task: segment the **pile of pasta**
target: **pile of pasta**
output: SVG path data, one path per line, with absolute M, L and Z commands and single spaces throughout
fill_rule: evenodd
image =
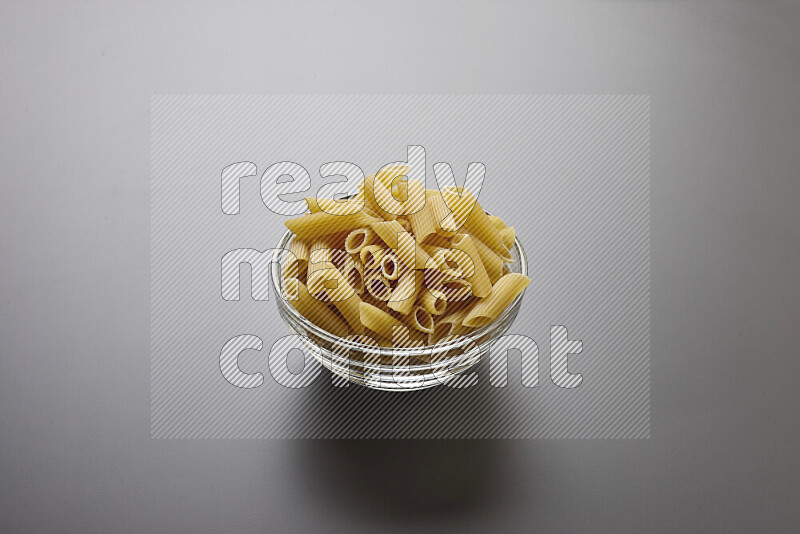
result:
M 407 179 L 408 166 L 396 165 L 364 179 L 357 194 L 346 200 L 306 198 L 310 213 L 285 221 L 286 227 L 294 233 L 282 264 L 283 296 L 310 322 L 338 337 L 382 347 L 419 347 L 449 341 L 495 321 L 531 280 L 527 277 L 510 271 L 507 265 L 513 261 L 509 250 L 515 239 L 514 229 L 498 217 L 487 215 L 468 190 L 456 187 L 440 190 L 425 189 L 420 180 Z

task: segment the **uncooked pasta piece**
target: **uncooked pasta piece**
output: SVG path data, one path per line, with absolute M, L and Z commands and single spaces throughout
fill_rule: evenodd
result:
M 310 295 L 306 286 L 298 280 L 292 279 L 284 282 L 284 294 L 294 298 L 291 300 L 287 298 L 292 306 L 302 315 L 319 327 L 337 336 L 342 337 L 347 335 L 350 331 L 348 325 L 333 312 L 322 302 Z
M 348 253 L 355 254 L 359 253 L 366 246 L 376 243 L 379 239 L 377 235 L 371 227 L 368 226 L 350 231 L 345 240 L 345 249 Z
M 394 253 L 390 251 L 383 255 L 380 262 L 382 275 L 388 280 L 397 280 L 400 275 L 400 265 Z
M 504 247 L 499 231 L 489 219 L 485 212 L 471 193 L 465 190 L 459 191 L 454 188 L 445 188 L 441 193 L 448 207 L 452 212 L 459 229 L 463 226 L 464 230 L 475 236 L 503 258 L 508 250 Z
M 333 215 L 323 212 L 319 212 L 286 220 L 285 225 L 300 239 L 313 239 L 325 235 L 363 227 L 379 221 L 361 212 L 348 215 Z
M 311 197 L 307 197 L 304 199 L 307 203 L 309 210 L 312 214 L 322 212 L 334 215 L 346 215 L 358 213 L 364 208 L 365 204 L 363 193 L 359 193 L 351 198 L 344 200 L 340 200 Z
M 507 227 L 507 226 L 503 220 L 499 217 L 494 215 L 488 215 L 487 217 L 492 224 L 499 230 L 501 231 L 505 228 Z
M 360 252 L 360 258 L 365 270 L 373 270 L 380 267 L 380 262 L 383 256 L 387 251 L 384 244 L 375 244 L 363 247 Z
M 513 227 L 505 227 L 504 229 L 500 230 L 500 234 L 502 239 L 503 245 L 509 250 L 513 244 L 515 240 L 515 231 Z
M 464 320 L 471 310 L 471 306 L 465 306 L 447 314 L 435 323 L 434 331 L 429 335 L 428 344 L 432 345 L 441 341 L 448 337 L 461 336 L 474 329 L 463 325 Z
M 327 302 L 331 302 L 342 315 L 355 333 L 361 333 L 363 329 L 359 314 L 358 307 L 361 302 L 359 295 L 338 270 L 328 268 L 309 273 L 308 282 L 308 290 L 313 296 L 324 294 Z
M 437 227 L 432 202 L 426 202 L 424 208 L 408 216 L 412 231 L 415 237 L 416 243 L 421 243 L 427 238 L 432 235 L 436 235 L 436 231 Z
M 473 274 L 466 277 L 472 287 L 473 294 L 478 297 L 486 297 L 491 293 L 492 283 L 482 261 L 475 245 L 471 237 L 466 234 L 457 234 L 453 239 L 452 243 L 454 248 L 464 253 L 473 262 Z
M 389 300 L 392 290 L 390 283 L 380 271 L 375 271 L 366 275 L 364 282 L 366 290 L 368 293 L 378 300 L 385 302 Z
M 480 327 L 490 323 L 495 320 L 522 291 L 526 288 L 530 281 L 529 277 L 516 273 L 511 273 L 502 277 L 494 286 L 490 295 L 478 301 L 478 302 L 463 321 L 464 326 L 473 327 Z
M 419 293 L 422 289 L 423 273 L 419 270 L 407 270 L 401 277 L 397 285 L 393 291 L 387 304 L 388 307 L 402 314 L 407 315 L 413 307 Z
M 416 243 L 412 235 L 405 231 L 397 221 L 387 221 L 372 223 L 372 228 L 389 248 L 394 249 L 396 256 L 405 267 L 412 269 L 419 269 L 424 268 L 429 258 L 428 254 L 421 248 Z
M 477 239 L 472 239 L 473 243 L 477 251 L 492 284 L 495 284 L 499 280 L 503 273 L 503 269 L 504 263 L 502 258 L 495 253 L 486 245 L 481 241 Z
M 418 331 L 428 334 L 432 333 L 434 329 L 434 321 L 430 312 L 424 307 L 420 305 L 415 305 L 410 314 L 406 316 L 406 321 L 410 326 Z
M 445 310 L 447 305 L 447 301 L 442 294 L 437 295 L 433 293 L 425 287 L 421 292 L 419 298 L 419 302 L 427 311 L 433 315 L 441 315 Z
M 451 211 L 448 207 L 439 191 L 427 195 L 427 202 L 430 203 L 437 229 L 437 233 L 446 237 L 451 237 L 458 232 L 459 226 L 456 222 Z
M 405 328 L 406 325 L 388 313 L 371 304 L 362 301 L 359 306 L 360 320 L 363 326 L 376 333 L 380 336 L 390 340 L 392 339 L 392 327 L 396 326 Z

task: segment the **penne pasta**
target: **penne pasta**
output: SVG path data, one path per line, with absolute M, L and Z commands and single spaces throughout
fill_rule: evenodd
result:
M 453 188 L 446 188 L 442 192 L 442 196 L 448 207 L 452 212 L 458 228 L 470 233 L 482 241 L 491 249 L 504 258 L 508 250 L 504 247 L 499 231 L 489 219 L 487 215 L 475 198 L 469 191 L 459 191 Z
M 351 230 L 369 225 L 378 221 L 374 218 L 361 212 L 348 215 L 333 215 L 323 212 L 319 212 L 286 220 L 284 225 L 300 239 L 316 238 L 324 235 Z
M 387 249 L 382 245 L 376 244 L 366 246 L 361 249 L 360 256 L 361 263 L 363 264 L 365 270 L 372 270 L 380 267 L 380 262 Z
M 408 180 L 409 165 L 391 164 L 363 180 L 356 195 L 348 199 L 305 198 L 310 213 L 284 221 L 293 235 L 281 260 L 281 292 L 297 311 L 315 325 L 340 338 L 349 339 L 376 347 L 416 347 L 436 344 L 470 332 L 497 319 L 530 282 L 526 276 L 512 273 L 506 263 L 512 263 L 511 249 L 516 241 L 515 230 L 499 217 L 486 214 L 471 192 L 459 187 L 450 187 L 442 191 L 425 189 L 421 180 Z M 375 364 L 392 365 L 399 363 L 392 356 L 374 355 Z
M 400 266 L 394 253 L 390 251 L 383 255 L 380 262 L 382 275 L 388 280 L 398 280 L 400 273 Z
M 309 210 L 312 214 L 322 212 L 334 215 L 346 215 L 358 213 L 365 207 L 364 195 L 360 193 L 349 199 L 343 200 L 339 200 L 323 198 L 307 197 L 303 199 L 307 202 Z
M 462 279 L 455 279 L 442 282 L 440 286 L 436 288 L 432 288 L 431 292 L 435 294 L 437 290 L 440 291 L 447 302 L 456 302 L 463 301 L 469 298 L 473 295 L 471 283 L 466 280 Z
M 288 250 L 299 260 L 308 261 L 309 259 L 310 247 L 311 243 L 307 241 L 299 239 L 295 237 L 291 239 Z
M 406 325 L 388 313 L 373 305 L 362 301 L 359 306 L 360 320 L 364 327 L 376 333 L 380 336 L 390 340 L 392 339 L 392 328 L 397 326 L 405 329 Z
M 406 316 L 406 321 L 409 326 L 420 332 L 427 334 L 433 333 L 434 329 L 434 322 L 431 313 L 424 307 L 420 305 L 415 305 L 413 308 L 411 313 Z
M 441 318 L 435 325 L 433 332 L 429 333 L 428 344 L 432 345 L 439 342 L 445 338 L 463 335 L 474 329 L 464 326 L 463 322 L 471 310 L 472 306 L 466 306 L 449 313 Z
M 458 232 L 459 227 L 455 220 L 451 211 L 448 207 L 439 191 L 436 191 L 431 194 L 427 195 L 427 202 L 430 204 L 436 226 L 436 233 L 445 237 L 451 237 Z
M 463 322 L 463 326 L 474 327 L 478 327 L 486 325 L 495 320 L 520 293 L 522 293 L 529 283 L 530 279 L 523 275 L 515 273 L 510 273 L 502 277 L 494 286 L 491 293 L 488 297 L 481 299 L 470 311 Z
M 384 222 L 376 222 L 370 225 L 386 245 L 394 250 L 397 257 L 404 266 L 411 269 L 419 269 L 424 268 L 429 259 L 428 254 L 419 246 L 411 235 L 396 221 L 386 221 Z
M 398 165 L 388 165 L 379 170 L 375 177 L 377 181 L 385 187 L 390 189 L 399 181 L 408 175 L 410 170 L 410 166 L 403 164 Z
M 472 241 L 478 253 L 482 263 L 492 284 L 494 284 L 502 277 L 504 263 L 503 259 L 495 253 L 486 245 L 481 241 L 473 238 Z
M 425 239 L 423 243 L 441 248 L 451 248 L 452 244 L 452 238 L 443 237 L 438 234 L 432 234 Z
M 509 250 L 513 244 L 515 240 L 515 231 L 513 227 L 506 227 L 500 231 L 500 233 L 503 244 Z
M 487 215 L 488 220 L 490 221 L 492 225 L 496 227 L 500 232 L 508 226 L 505 223 L 500 217 L 492 215 Z
M 341 314 L 354 332 L 360 334 L 363 330 L 363 325 L 360 321 L 358 306 L 362 301 L 354 289 L 337 269 L 328 268 L 316 271 L 308 276 L 308 291 L 313 295 L 319 295 L 324 294 L 327 302 L 331 302 Z
M 348 257 L 348 261 L 340 268 L 343 276 L 359 295 L 363 295 L 365 289 L 363 267 L 361 263 L 356 261 L 350 257 Z
M 432 203 L 426 201 L 425 206 L 420 210 L 409 215 L 408 219 L 417 244 L 424 242 L 430 235 L 436 235 L 437 227 Z
M 396 220 L 403 228 L 406 232 L 412 232 L 411 224 L 410 223 L 407 217 L 398 217 Z
M 365 287 L 367 292 L 376 299 L 384 303 L 388 301 L 392 292 L 392 289 L 389 282 L 383 274 L 378 270 L 367 275 L 364 281 Z
M 349 334 L 350 330 L 346 322 L 341 319 L 324 304 L 310 295 L 306 286 L 298 280 L 294 279 L 284 281 L 284 294 L 291 295 L 294 299 L 287 298 L 293 307 L 306 318 L 319 327 L 339 337 L 343 337 Z
M 331 269 L 335 268 L 333 261 L 333 250 L 325 239 L 321 238 L 314 241 L 310 248 L 308 268 L 309 274 L 322 269 Z
M 472 287 L 472 291 L 475 296 L 482 298 L 487 296 L 491 293 L 492 287 L 492 283 L 471 237 L 466 234 L 458 234 L 452 239 L 453 248 L 463 252 L 471 261 L 473 268 L 472 275 L 466 277 Z
M 355 254 L 359 253 L 366 246 L 376 243 L 379 239 L 377 235 L 372 228 L 367 226 L 363 228 L 359 228 L 351 231 L 347 236 L 345 242 L 345 249 L 348 253 Z
M 421 270 L 407 270 L 401 277 L 397 285 L 393 291 L 387 304 L 389 308 L 406 316 L 412 309 L 422 288 L 423 274 Z
M 447 301 L 442 294 L 437 295 L 431 292 L 428 288 L 422 290 L 419 296 L 419 304 L 423 307 L 432 315 L 441 315 L 445 310 L 447 305 Z
M 306 262 L 302 262 L 291 255 L 285 255 L 281 268 L 281 275 L 283 280 L 295 279 L 300 280 L 303 274 L 307 272 Z

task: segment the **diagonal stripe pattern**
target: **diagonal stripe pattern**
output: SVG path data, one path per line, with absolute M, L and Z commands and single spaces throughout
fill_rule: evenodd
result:
M 158 95 L 151 100 L 151 436 L 155 438 L 647 438 L 650 434 L 650 98 L 638 95 L 431 95 L 234 96 Z M 290 337 L 263 280 L 242 268 L 238 300 L 225 300 L 221 294 L 233 294 L 236 271 L 221 272 L 222 257 L 234 250 L 251 250 L 249 259 L 258 264 L 257 252 L 272 249 L 285 229 L 280 210 L 342 177 L 321 178 L 319 170 L 326 162 L 347 161 L 371 175 L 387 163 L 407 160 L 407 145 L 425 146 L 426 187 L 435 188 L 433 164 L 448 163 L 458 186 L 464 183 L 469 163 L 481 162 L 486 170 L 479 203 L 509 223 L 525 246 L 532 280 L 509 340 L 496 345 L 505 360 L 491 369 L 486 358 L 452 384 L 417 392 L 385 393 L 346 383 L 320 367 L 305 344 Z M 295 162 L 309 172 L 310 191 L 284 194 L 305 185 L 305 175 L 293 183 L 260 183 L 264 172 L 278 162 Z M 551 369 L 551 343 L 566 349 L 579 339 L 583 349 Z M 236 370 L 226 358 L 221 369 L 220 353 L 229 341 L 240 350 Z M 550 377 L 570 374 L 583 377 L 577 388 L 558 387 Z M 236 387 L 225 379 L 239 371 L 244 384 L 257 387 Z M 286 163 L 274 172 L 299 169 Z M 538 346 L 538 367 L 529 361 Z M 421 165 L 419 153 L 409 163 Z

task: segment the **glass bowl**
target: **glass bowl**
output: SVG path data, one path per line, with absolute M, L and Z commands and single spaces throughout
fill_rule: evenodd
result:
M 493 341 L 505 334 L 517 316 L 524 296 L 524 291 L 505 309 L 495 321 L 457 338 L 430 346 L 407 348 L 377 347 L 339 337 L 320 328 L 301 315 L 283 296 L 283 279 L 281 275 L 280 256 L 282 250 L 288 249 L 288 244 L 294 233 L 287 230 L 277 245 L 269 271 L 272 294 L 277 302 L 279 313 L 292 331 L 300 336 L 311 351 L 314 358 L 333 373 L 355 383 L 369 388 L 387 391 L 410 391 L 428 388 L 445 383 L 477 364 L 490 348 Z M 510 251 L 514 263 L 506 264 L 506 271 L 529 275 L 526 254 L 519 240 L 515 239 Z

